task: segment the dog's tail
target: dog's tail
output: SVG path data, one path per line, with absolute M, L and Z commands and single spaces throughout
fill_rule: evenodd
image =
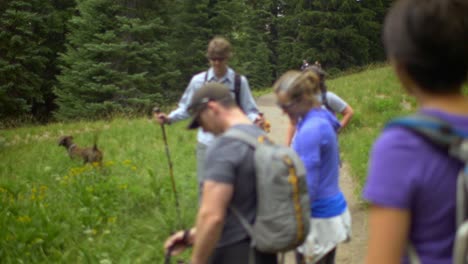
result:
M 94 138 L 93 151 L 97 151 L 98 150 L 97 143 L 99 135 L 98 133 L 95 133 Z

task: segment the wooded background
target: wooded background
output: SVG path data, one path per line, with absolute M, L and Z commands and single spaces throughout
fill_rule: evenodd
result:
M 313 63 L 316 59 L 331 74 L 353 67 L 384 60 L 384 55 L 381 39 L 381 29 L 384 16 L 392 1 L 388 0 L 75 0 L 1 0 L 0 5 L 0 122 L 26 117 L 43 122 L 58 120 L 95 119 L 107 118 L 117 113 L 128 114 L 139 114 L 147 112 L 155 105 L 166 105 L 176 102 L 186 87 L 192 75 L 208 68 L 208 62 L 205 56 L 208 41 L 218 34 L 230 40 L 234 48 L 234 56 L 229 64 L 238 72 L 247 76 L 252 89 L 268 87 L 282 73 L 289 69 L 299 69 L 304 58 Z

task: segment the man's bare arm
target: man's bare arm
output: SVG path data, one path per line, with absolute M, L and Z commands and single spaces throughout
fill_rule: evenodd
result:
M 205 264 L 210 256 L 211 256 L 216 244 L 220 237 L 229 203 L 231 200 L 233 193 L 233 186 L 229 184 L 212 181 L 208 180 L 203 183 L 203 196 L 199 211 L 197 216 L 195 240 L 191 263 L 194 264 Z

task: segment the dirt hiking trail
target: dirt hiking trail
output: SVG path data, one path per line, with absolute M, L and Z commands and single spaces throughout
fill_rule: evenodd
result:
M 340 244 L 338 247 L 336 261 L 337 264 L 359 264 L 363 263 L 366 249 L 367 235 L 367 215 L 366 211 L 361 204 L 355 192 L 354 184 L 350 172 L 348 165 L 345 161 L 340 171 L 340 186 L 347 200 L 352 217 L 352 237 L 351 242 L 344 244 Z M 264 114 L 271 124 L 271 131 L 270 135 L 271 139 L 277 143 L 284 144 L 288 122 L 288 119 L 275 104 L 275 96 L 272 94 L 268 94 L 257 99 L 257 103 L 259 108 Z M 292 254 L 287 254 L 286 259 L 286 264 L 294 264 L 296 263 Z

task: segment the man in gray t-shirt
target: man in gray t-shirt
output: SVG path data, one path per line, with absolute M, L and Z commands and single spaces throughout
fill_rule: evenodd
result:
M 233 206 L 252 223 L 255 221 L 256 209 L 256 179 L 253 155 L 254 149 L 242 141 L 233 138 L 223 137 L 222 134 L 231 129 L 238 129 L 258 137 L 264 132 L 251 121 L 236 104 L 227 87 L 217 83 L 208 83 L 194 93 L 190 104 L 189 111 L 192 117 L 192 121 L 188 127 L 192 129 L 202 127 L 204 131 L 213 133 L 217 138 L 208 146 L 204 167 L 204 176 L 202 180 L 201 201 L 197 216 L 196 226 L 189 230 L 178 232 L 167 239 L 164 246 L 166 250 L 174 254 L 180 253 L 189 245 L 194 245 L 191 260 L 192 264 L 204 263 L 217 264 L 249 263 L 250 240 L 246 232 L 228 207 Z M 277 264 L 276 254 L 269 254 L 255 251 L 255 264 Z
M 221 136 L 212 145 L 208 147 L 205 163 L 205 174 L 203 182 L 210 181 L 208 180 L 232 185 L 235 191 L 232 196 L 230 204 L 239 210 L 241 214 L 247 218 L 252 224 L 255 219 L 256 205 L 256 197 L 255 186 L 256 188 L 254 161 L 254 152 L 252 148 L 244 142 L 228 137 Z M 217 246 L 220 247 L 234 243 L 247 238 L 247 234 L 237 218 L 230 210 L 227 210 L 222 234 Z M 260 136 L 264 132 L 255 125 L 236 125 L 229 129 L 238 129 L 255 136 Z

